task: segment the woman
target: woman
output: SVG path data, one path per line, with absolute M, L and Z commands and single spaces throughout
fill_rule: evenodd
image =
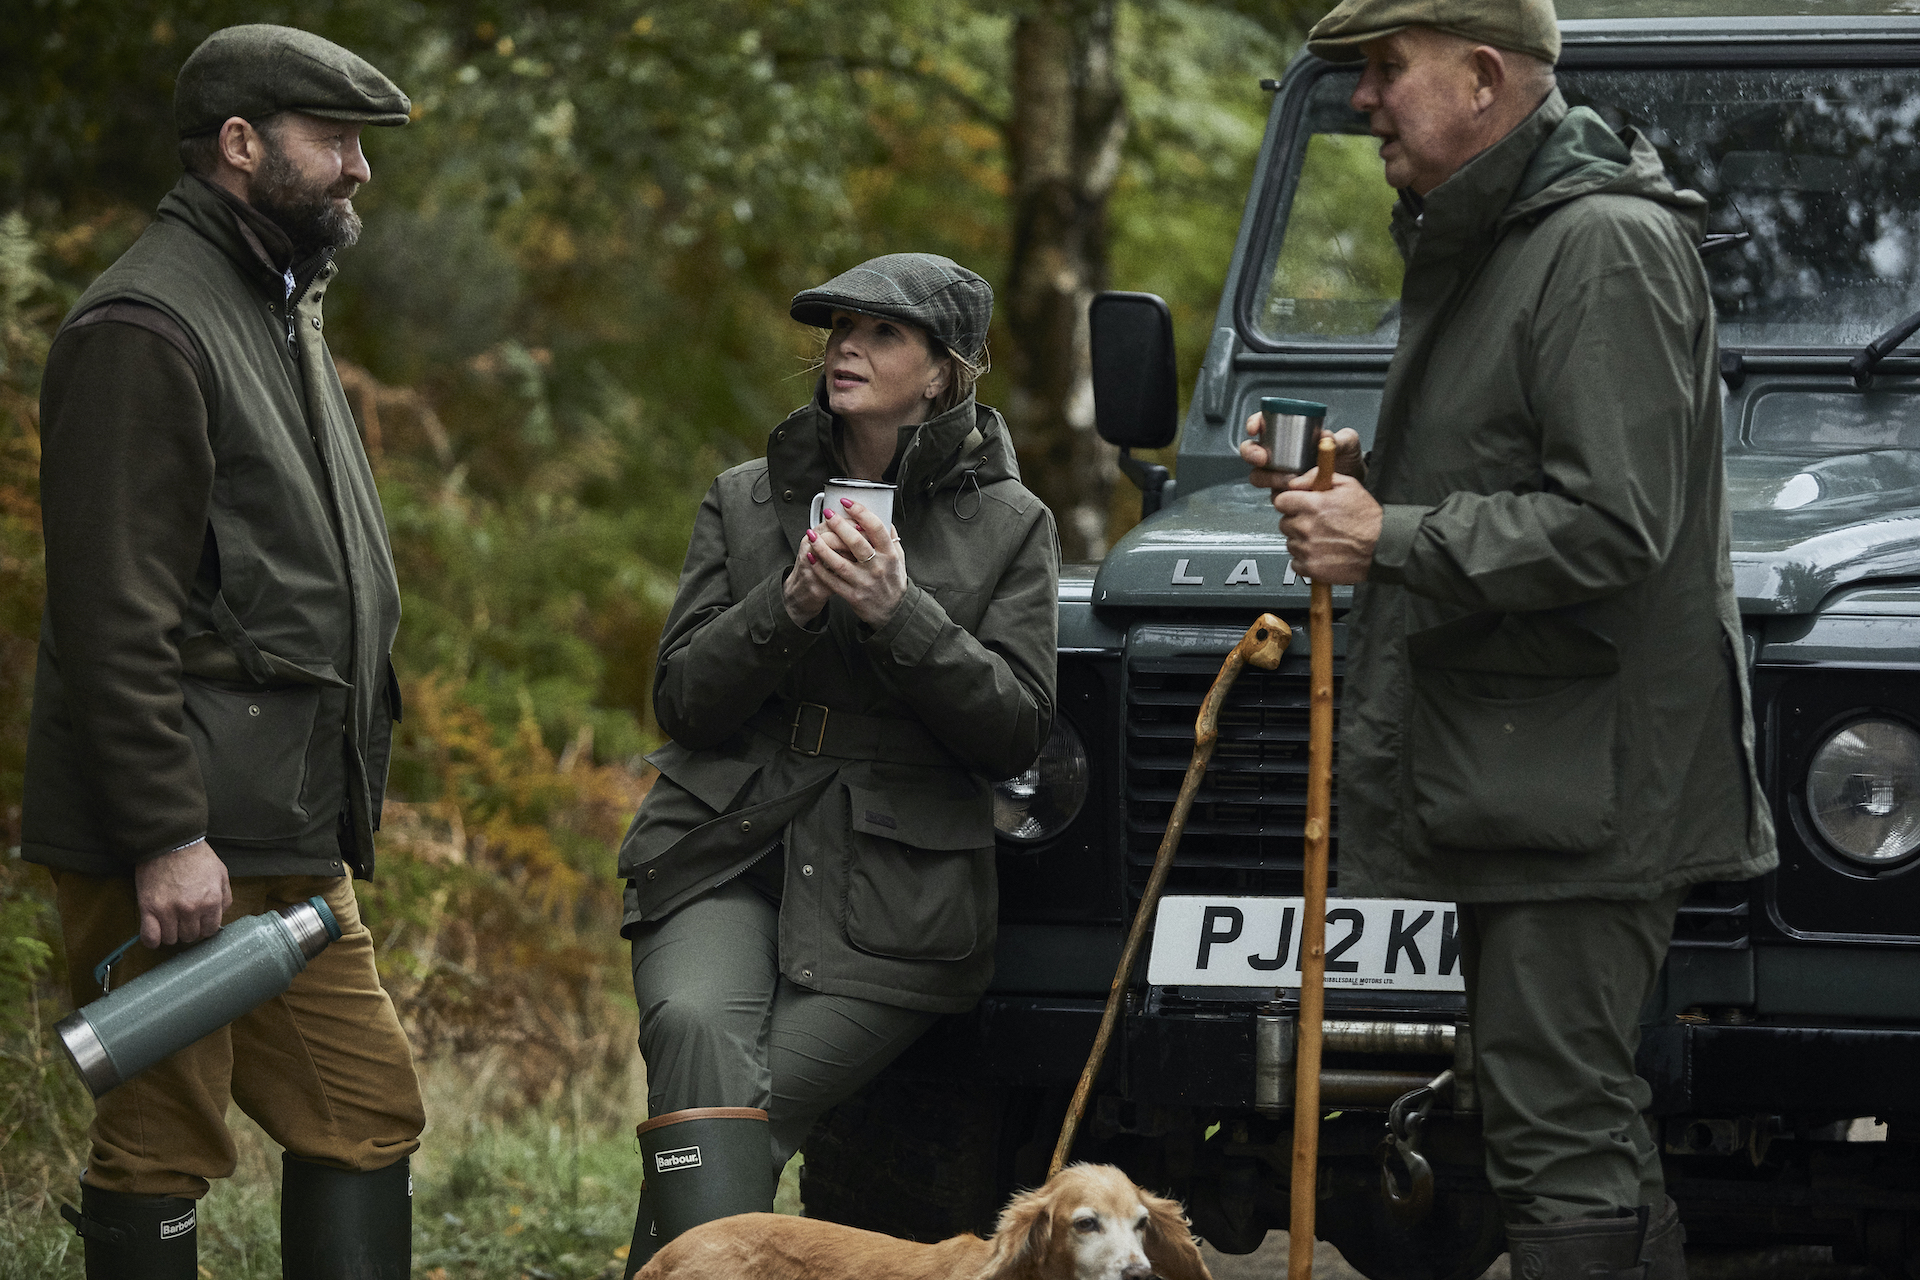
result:
M 717 1216 L 770 1208 L 776 1178 L 818 1115 L 859 1088 L 942 1014 L 971 1008 L 992 974 L 996 900 L 989 780 L 1024 771 L 1050 734 L 1055 686 L 1057 547 L 1052 515 L 1021 483 L 1004 420 L 972 398 L 992 308 L 991 288 L 978 275 L 934 254 L 894 254 L 872 260 L 793 298 L 793 318 L 829 331 L 814 399 L 772 430 L 766 457 L 722 473 L 702 503 L 657 664 L 654 713 L 673 741 L 649 758 L 661 774 L 639 811 L 620 855 L 651 1117 L 640 1129 L 645 1178 L 629 1271 L 678 1233 Z M 891 527 L 858 501 L 834 500 L 811 529 L 808 506 L 831 477 L 897 485 Z

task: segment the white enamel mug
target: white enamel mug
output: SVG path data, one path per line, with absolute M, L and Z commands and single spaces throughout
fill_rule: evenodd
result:
M 810 509 L 809 527 L 818 526 L 822 521 L 826 503 L 832 502 L 837 512 L 845 510 L 837 505 L 844 498 L 861 503 L 878 518 L 883 527 L 892 527 L 893 503 L 897 486 L 859 479 L 835 478 L 827 481 L 823 493 L 814 497 Z

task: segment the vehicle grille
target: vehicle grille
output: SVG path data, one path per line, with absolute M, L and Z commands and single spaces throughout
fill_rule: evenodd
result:
M 1171 890 L 1271 894 L 1300 892 L 1308 758 L 1309 658 L 1289 654 L 1276 672 L 1245 668 L 1232 688 L 1220 716 L 1220 734 L 1208 771 L 1190 812 L 1169 886 Z M 1221 666 L 1218 657 L 1135 658 L 1127 670 L 1126 815 L 1130 893 L 1136 900 L 1143 889 L 1193 753 L 1195 717 Z M 1335 659 L 1335 702 L 1340 701 L 1342 661 Z

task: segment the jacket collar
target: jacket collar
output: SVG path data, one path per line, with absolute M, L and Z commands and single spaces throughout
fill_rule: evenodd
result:
M 910 513 L 945 490 L 971 483 L 976 487 L 1020 475 L 1004 422 L 997 411 L 969 397 L 933 419 L 899 428 L 893 473 L 896 486 L 896 524 L 903 524 Z M 767 461 L 772 496 L 778 500 L 779 522 L 795 549 L 805 533 L 809 499 L 831 478 L 843 472 L 835 437 L 837 418 L 826 407 L 822 382 L 811 401 L 777 426 L 768 438 Z
M 185 173 L 157 208 L 159 218 L 180 223 L 219 247 L 248 281 L 283 304 L 331 261 L 333 249 L 325 249 L 296 264 L 292 242 L 282 229 L 258 209 L 198 175 Z

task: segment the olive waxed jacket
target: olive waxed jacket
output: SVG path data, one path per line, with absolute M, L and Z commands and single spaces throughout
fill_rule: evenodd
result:
M 1408 260 L 1399 340 L 1385 388 L 1367 485 L 1385 511 L 1369 581 L 1355 590 L 1342 714 L 1340 892 L 1476 901 L 1653 897 L 1694 881 L 1751 877 L 1776 865 L 1770 815 L 1756 777 L 1741 631 L 1729 560 L 1714 315 L 1695 240 L 1705 224 L 1701 197 L 1669 187 L 1655 150 L 1642 138 L 1614 135 L 1592 111 L 1569 111 L 1557 90 L 1525 122 L 1430 193 L 1419 210 L 1403 198 L 1394 231 Z
M 872 631 L 836 598 L 811 630 L 794 624 L 783 607 L 782 586 L 805 535 L 810 501 L 835 474 L 834 421 L 817 398 L 771 432 L 767 457 L 729 470 L 716 479 L 698 512 L 676 600 L 663 634 L 655 683 L 655 715 L 674 740 L 648 758 L 661 772 L 621 847 L 627 934 L 749 868 L 777 844 L 785 847 L 779 942 L 782 975 L 809 989 L 937 1012 L 968 1009 L 991 978 L 997 905 L 989 780 L 1022 772 L 1037 756 L 1050 732 L 1055 700 L 1058 552 L 1051 512 L 1021 484 L 1003 419 L 971 399 L 918 427 L 902 428 L 894 519 L 911 581 L 888 624 Z
M 235 875 L 370 873 L 398 696 L 388 657 L 400 616 L 398 592 L 378 494 L 322 334 L 321 300 L 335 271 L 328 253 L 294 264 L 286 236 L 256 211 L 191 175 L 166 196 L 145 235 L 85 292 L 51 347 L 42 394 L 42 491 L 49 589 L 36 671 L 23 812 L 23 857 L 71 872 L 126 875 L 136 862 L 205 837 Z

